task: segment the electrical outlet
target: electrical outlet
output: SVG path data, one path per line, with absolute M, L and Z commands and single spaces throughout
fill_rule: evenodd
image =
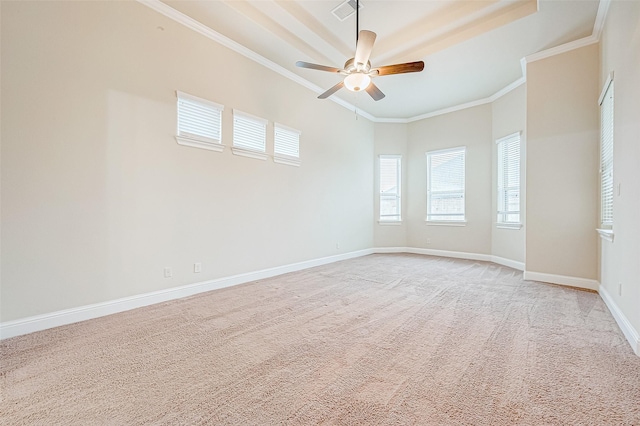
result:
M 172 276 L 172 268 L 170 267 L 165 267 L 164 270 L 164 278 L 171 278 Z
M 618 295 L 621 296 L 622 294 L 622 283 L 619 283 L 618 286 Z
M 336 249 L 340 249 L 340 243 L 336 243 Z
M 202 270 L 202 264 L 200 263 L 194 263 L 194 273 L 200 273 Z
M 426 239 L 426 244 L 429 245 L 431 244 L 431 239 L 429 238 Z

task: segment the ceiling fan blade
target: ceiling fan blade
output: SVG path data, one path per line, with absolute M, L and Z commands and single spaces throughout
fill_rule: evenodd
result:
M 297 61 L 299 62 L 296 62 L 296 66 L 300 67 L 305 68 L 336 73 L 341 73 L 343 70 L 333 67 L 332 67 L 316 64 L 301 61 Z
M 366 89 L 365 89 L 368 94 L 375 100 L 373 101 L 378 101 L 384 98 L 386 96 L 385 95 L 372 81 Z
M 336 92 L 344 86 L 344 82 L 340 80 L 340 82 L 320 95 L 319 94 L 318 99 L 325 99 L 327 98 Z
M 354 61 L 357 65 L 358 63 L 366 65 L 372 52 L 373 47 L 376 37 L 376 33 L 366 30 L 362 30 L 359 32 Z
M 384 66 L 372 70 L 373 73 L 377 71 L 377 75 L 380 76 L 396 74 L 418 72 L 422 71 L 424 68 L 424 61 L 418 61 L 414 62 L 399 64 Z

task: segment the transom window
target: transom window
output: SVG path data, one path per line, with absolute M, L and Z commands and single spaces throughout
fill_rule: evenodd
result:
M 232 111 L 234 116 L 233 131 L 233 145 L 232 152 L 235 154 L 265 160 L 267 159 L 266 150 L 266 129 L 268 121 L 262 118 L 236 110 Z
M 177 91 L 177 132 L 176 139 L 179 144 L 218 151 L 222 151 L 224 147 L 221 142 L 222 113 L 224 108 L 222 105 L 191 95 Z
M 300 164 L 300 131 L 294 129 L 277 123 L 274 124 L 274 162 L 299 166 Z

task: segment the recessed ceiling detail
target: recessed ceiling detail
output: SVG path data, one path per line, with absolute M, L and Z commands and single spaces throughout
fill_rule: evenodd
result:
M 381 92 L 394 94 L 376 103 L 366 94 L 356 94 L 342 91 L 333 96 L 375 117 L 402 119 L 418 116 L 487 98 L 523 78 L 520 59 L 592 35 L 601 0 L 453 0 L 431 1 L 399 0 L 368 0 L 360 12 L 360 29 L 375 32 L 379 40 L 371 53 L 371 64 L 383 64 L 422 60 L 426 64 L 423 72 L 405 76 L 380 79 Z M 297 60 L 341 67 L 345 57 L 351 57 L 355 48 L 355 0 L 192 0 L 161 0 L 164 4 L 256 53 L 308 82 L 310 86 L 325 88 L 335 85 L 335 77 L 328 73 L 310 73 L 295 66 Z M 144 3 L 159 0 L 138 0 Z

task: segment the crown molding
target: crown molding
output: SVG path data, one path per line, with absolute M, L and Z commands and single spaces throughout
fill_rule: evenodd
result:
M 141 4 L 226 47 L 303 86 L 318 94 L 323 93 L 323 89 L 281 66 L 275 63 L 192 18 L 178 11 L 159 0 L 136 0 Z M 336 96 L 330 96 L 328 99 L 349 110 L 373 122 L 380 123 L 399 123 L 404 124 L 485 104 L 490 103 L 524 83 L 524 76 L 489 97 L 409 118 L 379 118 L 359 109 L 354 105 Z
M 406 119 L 405 123 L 409 123 L 435 117 L 436 116 L 442 115 L 466 109 L 486 104 L 491 102 L 490 97 L 481 99 L 462 104 L 457 105 L 439 110 L 427 113 Z
M 375 123 L 396 123 L 405 124 L 490 103 L 498 99 L 526 82 L 526 68 L 527 64 L 599 42 L 605 23 L 607 14 L 611 0 L 600 0 L 597 14 L 591 35 L 571 42 L 529 55 L 521 59 L 522 77 L 506 86 L 489 97 L 408 118 L 379 118 L 359 109 L 354 105 L 336 96 L 330 96 L 328 99 L 349 110 Z M 323 93 L 323 89 L 307 80 L 210 28 L 190 17 L 176 10 L 159 0 L 135 0 L 140 3 L 171 19 L 228 48 L 305 87 L 318 94 Z
M 511 83 L 490 96 L 485 98 L 470 102 L 435 111 L 406 119 L 402 121 L 395 121 L 400 122 L 408 123 L 430 118 L 441 115 L 491 103 L 505 95 L 520 86 L 526 82 L 526 78 L 522 77 Z M 378 121 L 382 121 L 380 118 Z
M 599 40 L 600 40 L 605 24 L 607 15 L 611 1 L 612 0 L 600 0 L 597 14 L 592 33 L 592 36 L 594 36 Z
M 527 56 L 523 59 L 528 63 L 529 63 L 544 59 L 564 53 L 583 47 L 596 43 L 600 40 L 593 35 L 592 35 L 567 43 L 539 52 Z
M 534 62 L 543 59 L 593 44 L 599 42 L 602 34 L 611 0 L 600 0 L 596 17 L 591 35 L 574 41 L 527 56 L 523 60 L 523 75 L 526 75 L 526 63 Z
M 498 99 L 525 83 L 526 83 L 526 78 L 524 76 L 506 86 L 502 89 L 493 94 L 492 96 L 488 98 L 490 102 L 493 102 Z

